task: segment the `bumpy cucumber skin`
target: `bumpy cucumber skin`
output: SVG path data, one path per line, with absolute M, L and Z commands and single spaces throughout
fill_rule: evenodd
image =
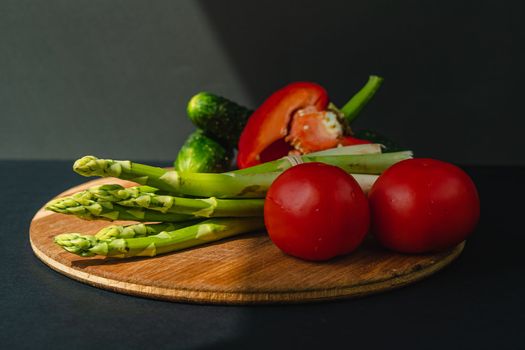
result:
M 361 139 L 367 140 L 372 142 L 381 144 L 384 146 L 383 153 L 403 151 L 408 149 L 401 147 L 393 141 L 374 131 L 368 130 L 354 130 L 352 136 Z
M 203 130 L 197 130 L 191 134 L 181 148 L 174 163 L 175 170 L 183 172 L 189 172 L 212 173 L 229 171 L 232 163 L 232 152 L 214 140 L 204 134 Z
M 187 106 L 187 114 L 195 126 L 203 130 L 205 134 L 215 139 L 225 146 L 236 149 L 239 138 L 249 118 L 253 111 L 223 97 L 206 92 L 201 92 L 192 97 Z

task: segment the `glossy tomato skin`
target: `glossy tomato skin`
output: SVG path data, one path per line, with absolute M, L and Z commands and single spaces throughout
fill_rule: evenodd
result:
M 480 211 L 479 197 L 475 185 L 466 173 L 452 164 L 432 159 L 417 158 L 400 162 L 387 169 L 379 178 L 373 186 L 369 194 L 369 199 L 372 217 L 372 231 L 382 245 L 393 250 L 404 253 L 422 253 L 442 250 L 460 243 L 474 230 L 479 219 Z
M 356 249 L 361 243 L 369 229 L 370 219 L 370 213 L 367 198 L 353 177 L 336 167 L 320 163 L 305 163 L 293 167 L 287 170 L 276 179 L 268 191 L 264 208 L 265 224 L 270 237 L 277 247 L 287 254 L 304 259 L 316 261 L 326 260 L 336 256 L 346 254 Z

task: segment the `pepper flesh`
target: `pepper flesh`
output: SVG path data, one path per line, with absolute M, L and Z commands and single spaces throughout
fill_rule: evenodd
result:
M 307 82 L 296 82 L 288 85 L 272 94 L 250 117 L 246 126 L 241 135 L 239 142 L 237 160 L 237 164 L 240 169 L 256 165 L 261 163 L 261 154 L 271 145 L 286 137 L 288 133 L 288 127 L 295 113 L 300 110 L 308 108 L 314 111 L 321 111 L 325 110 L 329 102 L 328 95 L 325 89 L 318 84 Z
M 296 112 L 291 125 L 290 132 L 286 139 L 294 148 L 304 154 L 331 148 L 338 146 L 340 139 L 343 135 L 343 129 L 336 114 L 332 111 L 309 111 L 307 109 Z

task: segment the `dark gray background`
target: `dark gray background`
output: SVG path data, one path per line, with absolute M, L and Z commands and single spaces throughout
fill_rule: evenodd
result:
M 333 102 L 340 105 L 360 87 L 371 73 L 384 75 L 386 84 L 357 122 L 357 126 L 379 130 L 415 150 L 417 155 L 434 157 L 465 164 L 525 164 L 521 143 L 524 129 L 522 76 L 524 57 L 523 1 L 210 1 L 4 1 L 0 5 L 0 159 L 71 159 L 87 154 L 116 158 L 172 160 L 192 127 L 185 115 L 185 103 L 196 92 L 206 90 L 222 94 L 249 106 L 256 106 L 272 91 L 293 80 L 314 80 L 327 88 Z

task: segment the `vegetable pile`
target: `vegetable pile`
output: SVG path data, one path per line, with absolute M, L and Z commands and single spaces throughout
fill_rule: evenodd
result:
M 179 152 L 172 170 L 137 163 L 127 160 L 100 159 L 93 156 L 85 156 L 74 163 L 73 170 L 83 176 L 112 177 L 136 182 L 137 186 L 126 188 L 116 184 L 98 186 L 48 202 L 46 209 L 86 220 L 135 221 L 132 225 L 110 225 L 93 235 L 78 233 L 64 233 L 55 237 L 55 242 L 69 252 L 86 257 L 99 255 L 122 258 L 137 256 L 153 256 L 186 248 L 265 228 L 273 242 L 285 253 L 302 259 L 318 261 L 349 253 L 358 248 L 370 230 L 386 248 L 407 253 L 422 253 L 450 247 L 464 240 L 473 230 L 479 217 L 479 201 L 474 184 L 462 170 L 448 163 L 430 160 L 412 159 L 412 152 L 398 147 L 395 143 L 372 131 L 352 131 L 351 124 L 381 85 L 383 78 L 372 76 L 364 87 L 340 109 L 330 102 L 326 91 L 319 85 L 305 82 L 293 83 L 275 92 L 257 110 L 253 111 L 223 97 L 204 92 L 197 94 L 189 101 L 187 113 L 197 130 L 189 136 Z M 235 153 L 238 169 L 232 169 Z
M 179 152 L 174 164 L 175 170 L 197 172 L 220 172 L 232 169 L 234 150 L 238 150 L 237 161 L 238 168 L 244 168 L 277 159 L 289 154 L 304 154 L 340 146 L 375 143 L 381 144 L 384 152 L 394 152 L 404 150 L 395 143 L 376 132 L 368 130 L 352 130 L 351 125 L 382 84 L 383 78 L 376 76 L 371 76 L 366 84 L 340 109 L 330 102 L 326 90 L 317 84 L 306 82 L 292 83 L 274 92 L 255 112 L 223 97 L 206 92 L 199 93 L 191 98 L 187 107 L 187 114 L 197 130 L 189 136 Z

